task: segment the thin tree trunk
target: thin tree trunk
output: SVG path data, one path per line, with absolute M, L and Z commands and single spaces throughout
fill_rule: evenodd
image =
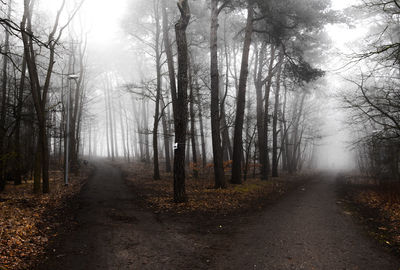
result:
M 243 50 L 238 92 L 237 99 L 236 114 L 234 136 L 233 161 L 232 166 L 232 174 L 231 183 L 236 184 L 241 184 L 242 182 L 241 176 L 242 170 L 243 143 L 242 140 L 245 108 L 246 102 L 246 92 L 248 73 L 248 64 L 250 47 L 251 43 L 251 39 L 253 28 L 253 8 L 249 3 L 248 10 L 248 14 L 246 26 L 244 43 Z
M 279 108 L 280 94 L 280 90 L 282 67 L 282 65 L 284 55 L 282 50 L 279 55 L 277 76 L 276 77 L 275 99 L 274 109 L 273 122 L 273 134 L 272 132 L 273 137 L 272 166 L 272 177 L 278 177 L 278 133 L 277 129 Z
M 123 110 L 125 119 L 126 131 L 126 136 L 125 140 L 127 152 L 127 159 L 128 163 L 130 163 L 131 155 L 130 131 L 130 125 L 128 119 L 127 110 L 124 108 Z
M 196 93 L 195 97 L 197 102 L 198 109 L 198 113 L 200 129 L 201 144 L 202 154 L 202 163 L 203 169 L 206 167 L 207 163 L 206 148 L 206 144 L 204 130 L 203 117 L 202 106 L 199 88 L 196 81 L 196 88 L 195 86 Z
M 174 62 L 172 48 L 169 36 L 168 21 L 168 17 L 166 7 L 166 1 L 161 1 L 162 7 L 162 19 L 163 37 L 165 52 L 167 60 L 168 72 L 170 84 L 171 97 L 173 106 L 173 111 L 174 117 L 177 113 L 176 111 L 177 107 L 176 105 L 177 103 L 177 91 L 175 73 Z M 167 164 L 167 169 L 170 165 L 171 164 Z M 172 130 L 169 128 L 168 126 L 168 130 Z M 168 144 L 169 144 L 169 137 L 168 139 Z M 171 151 L 172 155 L 173 151 Z M 165 146 L 166 148 L 168 145 Z
M 149 113 L 149 103 L 148 100 L 145 104 L 145 113 L 143 118 L 145 125 L 145 149 L 146 159 L 146 163 L 150 164 L 150 138 L 149 140 L 150 132 L 148 119 Z
M 121 136 L 125 160 L 129 159 L 128 158 L 127 153 L 128 152 L 126 144 L 125 134 L 124 123 L 123 119 L 122 106 L 121 99 L 118 100 L 119 104 L 119 111 L 121 131 Z
M 254 82 L 256 93 L 256 110 L 257 132 L 257 137 L 259 153 L 259 157 L 258 160 L 261 165 L 261 169 L 260 171 L 262 180 L 266 180 L 268 177 L 265 164 L 265 139 L 264 128 L 263 113 L 264 115 L 263 106 L 263 98 L 262 90 L 263 86 L 262 81 L 262 71 L 264 63 L 265 52 L 266 48 L 266 44 L 265 43 L 261 46 L 261 50 L 258 50 L 258 46 L 255 47 L 256 52 L 256 56 L 254 78 Z
M 223 161 L 227 161 L 231 159 L 232 159 L 232 154 L 233 152 L 229 133 L 229 129 L 226 118 L 225 107 L 225 102 L 229 87 L 228 82 L 228 74 L 226 74 L 226 83 L 224 88 L 224 83 L 223 78 L 224 77 L 220 76 L 219 81 L 219 87 L 220 95 L 222 98 L 220 102 L 220 122 L 221 128 L 220 126 L 221 137 L 222 141 Z M 223 66 L 222 58 L 220 58 L 221 60 L 219 66 Z
M 264 164 L 262 164 L 262 170 L 266 172 L 266 176 L 267 175 L 269 174 L 270 167 L 269 156 L 268 134 L 269 118 L 269 99 L 271 90 L 273 73 L 273 68 L 275 56 L 275 46 L 271 45 L 270 61 L 268 71 L 267 79 L 265 85 L 265 94 L 264 115 L 263 119 L 264 123 L 263 122 L 264 132 L 264 149 L 260 149 L 260 151 L 264 151 L 265 157 Z M 267 179 L 266 177 L 264 180 Z
M 119 157 L 118 148 L 118 143 L 117 128 L 116 124 L 117 120 L 116 120 L 114 104 L 112 94 L 111 92 L 109 102 L 110 102 L 111 114 L 112 121 L 111 122 L 112 128 L 114 133 L 113 134 L 114 141 L 115 145 L 115 157 L 117 158 Z M 111 91 L 111 88 L 110 89 Z
M 109 158 L 111 157 L 110 144 L 110 137 L 109 132 L 110 134 L 109 125 L 109 118 L 108 109 L 107 94 L 105 93 L 105 102 L 106 120 L 106 135 L 107 153 L 107 157 Z
M 5 28 L 5 34 L 4 49 L 2 49 L 3 57 L 2 83 L 1 96 L 1 101 L 0 124 L 0 155 L 1 159 L 0 164 L 0 191 L 4 190 L 6 182 L 6 179 L 4 178 L 5 164 L 5 160 L 3 160 L 4 152 L 4 147 L 6 135 L 6 113 L 7 89 L 8 73 L 7 75 L 8 69 L 8 63 L 9 43 L 9 29 Z M 11 13 L 11 6 L 12 2 L 10 0 L 8 4 L 7 18 L 10 19 Z
M 60 30 L 56 38 L 56 32 L 58 29 L 59 20 L 63 9 L 64 9 L 66 0 L 62 1 L 61 6 L 56 15 L 55 22 L 49 35 L 49 42 L 48 49 L 49 51 L 48 64 L 45 71 L 46 75 L 43 86 L 40 84 L 39 77 L 38 66 L 36 60 L 36 51 L 34 47 L 33 35 L 29 35 L 28 33 L 32 33 L 32 14 L 35 1 L 25 0 L 24 3 L 24 12 L 21 24 L 21 30 L 24 49 L 24 53 L 27 63 L 31 87 L 31 91 L 37 116 L 39 132 L 39 148 L 41 152 L 41 164 L 43 180 L 43 192 L 47 194 L 50 190 L 49 183 L 49 157 L 47 131 L 47 116 L 46 107 L 52 74 L 55 61 L 55 49 L 58 44 L 63 30 Z
M 111 102 L 110 92 L 109 85 L 109 81 L 108 83 L 109 78 L 107 76 L 106 81 L 106 90 L 105 88 L 106 93 L 106 97 L 108 112 L 108 119 L 109 133 L 110 139 L 111 153 L 111 157 L 113 161 L 115 158 L 115 146 L 114 142 L 115 138 L 114 135 L 114 131 L 112 115 L 111 109 L 112 111 Z
M 193 174 L 195 178 L 198 178 L 198 166 L 197 161 L 196 140 L 196 134 L 195 121 L 194 100 L 194 92 L 191 63 L 189 63 L 189 81 L 190 93 L 189 97 L 190 105 L 190 133 L 192 150 L 193 170 Z
M 15 133 L 15 143 L 16 159 L 16 163 L 14 167 L 15 171 L 14 176 L 14 185 L 18 185 L 22 183 L 22 175 L 21 168 L 22 164 L 21 153 L 20 138 L 21 126 L 21 122 L 23 103 L 23 96 L 25 87 L 26 73 L 26 62 L 25 57 L 23 57 L 22 66 L 22 71 L 20 80 L 19 91 L 17 99 L 18 99 L 17 111 Z
M 161 33 L 160 26 L 159 15 L 158 11 L 159 9 L 158 5 L 158 1 L 154 1 L 154 12 L 156 23 L 156 31 L 155 36 L 156 38 L 155 43 L 156 63 L 157 83 L 156 88 L 155 111 L 154 117 L 153 134 L 153 180 L 160 180 L 159 164 L 158 149 L 158 126 L 160 118 L 159 113 L 161 90 L 161 61 L 160 50 L 161 52 L 160 45 L 160 31 Z
M 287 152 L 288 148 L 287 146 L 288 130 L 286 122 L 286 116 L 287 96 L 287 87 L 285 81 L 285 79 L 283 79 L 284 92 L 284 96 L 282 114 L 282 125 L 281 123 L 282 128 L 281 128 L 284 132 L 282 138 L 281 144 L 282 160 L 282 168 L 283 172 L 288 170 L 288 165 L 287 156 L 288 158 Z
M 164 101 L 161 96 L 161 98 L 162 106 L 165 108 L 162 113 L 162 122 L 164 137 L 165 158 L 166 169 L 166 172 L 170 173 L 171 172 L 172 172 L 171 164 L 170 149 L 170 136 L 168 126 L 167 118 L 166 114 L 166 110 L 165 106 L 166 106 Z

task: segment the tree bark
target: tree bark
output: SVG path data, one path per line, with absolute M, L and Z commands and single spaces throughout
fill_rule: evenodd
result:
M 6 182 L 6 180 L 4 177 L 5 164 L 4 155 L 4 147 L 6 135 L 6 113 L 7 87 L 8 75 L 7 77 L 8 67 L 8 63 L 9 43 L 9 38 L 10 36 L 9 31 L 6 27 L 5 34 L 3 62 L 2 78 L 1 101 L 0 124 L 0 191 L 4 190 Z M 7 18 L 10 19 L 11 13 L 11 1 L 9 1 L 8 5 Z
M 21 169 L 22 165 L 21 150 L 20 142 L 21 122 L 23 103 L 23 96 L 25 87 L 26 75 L 26 62 L 24 57 L 23 56 L 22 65 L 22 69 L 19 87 L 19 91 L 17 99 L 17 111 L 16 115 L 15 134 L 15 139 L 14 144 L 15 142 L 16 159 L 16 163 L 14 167 L 15 172 L 14 173 L 14 184 L 19 186 L 22 182 L 22 174 Z
M 261 178 L 265 181 L 268 177 L 269 172 L 270 168 L 269 155 L 268 137 L 269 115 L 269 100 L 272 83 L 273 71 L 275 56 L 275 50 L 276 50 L 274 45 L 271 45 L 270 60 L 268 70 L 268 74 L 266 79 L 265 88 L 264 112 L 263 120 L 263 124 L 264 132 L 263 130 L 264 138 L 263 137 L 264 142 L 263 143 L 264 149 L 260 149 L 260 151 L 264 151 L 265 158 L 263 164 L 261 164 L 262 168 L 262 171 L 264 171 L 266 176 L 266 178 Z
M 104 98 L 105 104 L 105 109 L 106 117 L 105 121 L 106 127 L 106 137 L 107 153 L 107 157 L 109 158 L 111 157 L 110 140 L 111 134 L 110 136 L 109 122 L 108 105 L 107 90 L 105 90 L 105 100 Z
M 162 122 L 164 137 L 165 158 L 166 169 L 166 172 L 170 173 L 171 172 L 172 172 L 171 164 L 170 149 L 170 136 L 168 126 L 168 122 L 166 112 L 165 103 L 162 97 L 161 98 L 162 106 L 165 108 L 162 113 Z
M 115 147 L 114 140 L 116 139 L 114 136 L 114 130 L 112 114 L 111 98 L 110 91 L 109 79 L 110 78 L 106 77 L 106 89 L 105 87 L 106 94 L 107 108 L 109 109 L 105 110 L 108 112 L 108 119 L 109 133 L 110 139 L 111 153 L 111 157 L 113 161 L 115 158 Z
M 193 169 L 193 176 L 198 179 L 198 168 L 197 159 L 196 138 L 195 118 L 194 103 L 194 95 L 192 71 L 191 63 L 189 63 L 189 77 L 190 93 L 189 97 L 190 103 L 190 135 L 192 151 Z
M 256 51 L 256 56 L 254 78 L 254 82 L 256 93 L 256 111 L 257 133 L 257 138 L 258 144 L 257 144 L 259 151 L 259 155 L 258 159 L 260 164 L 262 165 L 260 171 L 262 180 L 266 180 L 268 177 L 265 165 L 265 140 L 263 114 L 264 114 L 263 105 L 263 101 L 264 97 L 262 93 L 263 84 L 262 81 L 262 71 L 264 64 L 265 53 L 266 47 L 266 43 L 263 43 L 260 50 L 259 50 L 257 45 L 255 49 Z
M 242 173 L 242 167 L 243 145 L 242 139 L 243 131 L 244 117 L 246 101 L 246 92 L 248 73 L 248 64 L 250 47 L 251 43 L 251 39 L 253 28 L 253 8 L 249 3 L 248 10 L 248 14 L 246 26 L 244 44 L 243 48 L 242 59 L 237 98 L 236 114 L 234 136 L 233 155 L 232 170 L 232 174 L 231 183 L 236 184 L 242 184 L 242 179 L 241 175 Z
M 203 113 L 201 100 L 199 86 L 198 88 L 197 80 L 196 83 L 196 87 L 195 85 L 196 94 L 196 98 L 198 110 L 199 123 L 200 129 L 201 144 L 202 154 L 202 165 L 203 169 L 206 167 L 207 163 L 206 148 L 206 144 L 204 130 L 203 117 Z
M 177 91 L 175 73 L 174 62 L 172 48 L 169 36 L 168 21 L 168 16 L 166 6 L 166 1 L 161 1 L 162 7 L 162 16 L 163 34 L 163 38 L 166 56 L 167 57 L 168 75 L 169 75 L 170 87 L 172 102 L 174 104 L 176 104 L 177 100 Z M 176 112 L 175 109 L 178 109 L 177 108 L 173 106 L 173 113 L 175 116 Z
M 124 157 L 127 162 L 128 160 L 128 147 L 126 143 L 126 137 L 125 139 L 126 134 L 125 132 L 123 116 L 122 107 L 121 99 L 118 100 L 119 108 L 119 116 L 121 131 L 122 147 L 123 145 Z M 128 126 L 125 127 L 128 129 Z
M 175 25 L 176 41 L 177 45 L 178 57 L 178 95 L 175 103 L 173 103 L 174 108 L 175 136 L 175 142 L 177 146 L 174 157 L 174 202 L 179 203 L 187 201 L 185 186 L 185 145 L 187 126 L 188 111 L 187 104 L 188 72 L 188 48 L 186 36 L 186 31 L 190 18 L 190 10 L 188 0 L 180 0 L 178 3 L 178 7 L 180 11 L 181 17 Z
M 277 132 L 278 120 L 279 107 L 280 97 L 280 89 L 282 68 L 282 64 L 284 56 L 283 51 L 280 51 L 279 55 L 277 75 L 276 78 L 275 99 L 274 109 L 273 122 L 273 133 L 272 131 L 273 139 L 272 160 L 272 177 L 278 177 L 278 130 Z
M 160 50 L 161 52 L 160 45 L 160 33 L 161 35 L 160 26 L 159 11 L 158 2 L 154 0 L 154 13 L 156 26 L 155 41 L 156 66 L 156 77 L 157 75 L 155 106 L 154 122 L 153 129 L 153 180 L 160 180 L 159 162 L 158 151 L 158 127 L 160 118 L 159 115 L 160 111 L 159 106 L 160 108 L 161 84 L 161 61 Z
M 218 29 L 218 17 L 219 13 L 218 4 L 219 0 L 211 0 L 211 16 L 210 39 L 210 58 L 211 56 L 210 65 L 211 87 L 211 118 L 212 140 L 213 152 L 214 166 L 215 188 L 225 188 L 226 186 L 223 164 L 223 160 L 221 143 L 220 130 L 220 123 L 219 100 L 219 82 L 218 59 L 217 33 Z

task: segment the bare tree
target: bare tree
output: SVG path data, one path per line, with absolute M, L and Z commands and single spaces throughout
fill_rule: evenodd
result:
M 37 167 L 35 176 L 35 191 L 38 193 L 37 184 L 40 179 L 39 171 L 41 171 L 43 180 L 43 192 L 47 194 L 50 190 L 49 185 L 49 152 L 48 145 L 47 122 L 47 114 L 46 107 L 51 78 L 55 61 L 55 52 L 61 38 L 63 32 L 75 15 L 83 2 L 81 2 L 68 18 L 67 23 L 61 27 L 59 24 L 60 18 L 65 6 L 65 0 L 61 4 L 56 16 L 52 29 L 48 37 L 47 48 L 49 52 L 48 63 L 45 68 L 45 80 L 43 86 L 41 85 L 40 80 L 39 66 L 37 60 L 37 52 L 35 48 L 35 40 L 33 39 L 32 18 L 35 2 L 34 0 L 24 0 L 24 12 L 21 24 L 21 30 L 24 49 L 24 55 L 26 59 L 30 80 L 31 90 L 38 122 L 39 133 L 38 142 L 38 148 L 36 160 Z
M 244 44 L 243 49 L 242 60 L 239 83 L 238 93 L 237 98 L 236 115 L 234 137 L 233 159 L 232 168 L 232 175 L 231 182 L 235 184 L 241 184 L 242 182 L 241 176 L 242 170 L 243 142 L 242 144 L 244 117 L 246 101 L 246 88 L 248 77 L 248 63 L 251 41 L 252 32 L 253 28 L 253 13 L 254 15 L 253 7 L 249 2 L 247 7 L 248 14 L 246 26 Z

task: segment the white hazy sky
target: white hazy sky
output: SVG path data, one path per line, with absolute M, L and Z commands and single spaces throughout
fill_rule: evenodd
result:
M 81 17 L 87 26 L 89 30 L 89 35 L 92 42 L 97 43 L 107 43 L 118 37 L 121 31 L 121 20 L 126 12 L 128 1 L 126 0 L 86 0 L 83 8 Z
M 91 42 L 101 44 L 112 42 L 116 38 L 118 37 L 121 31 L 120 22 L 126 12 L 128 4 L 135 0 L 86 0 L 80 14 L 81 19 L 90 31 L 89 35 Z M 343 26 L 329 26 L 328 29 L 339 43 L 343 43 L 354 38 L 358 34 L 356 29 L 349 29 L 342 25 Z M 358 0 L 332 0 L 332 9 L 341 10 L 354 4 Z M 60 0 L 40 0 L 42 7 L 47 10 L 55 12 L 59 6 Z
M 85 0 L 85 1 L 77 17 L 74 21 L 75 25 L 83 24 L 83 25 L 88 32 L 88 35 L 90 42 L 100 44 L 106 44 L 116 39 L 121 31 L 120 22 L 123 17 L 126 10 L 128 2 L 133 0 Z M 39 8 L 49 14 L 54 14 L 60 6 L 61 0 L 39 0 Z M 76 1 L 67 0 L 67 7 Z

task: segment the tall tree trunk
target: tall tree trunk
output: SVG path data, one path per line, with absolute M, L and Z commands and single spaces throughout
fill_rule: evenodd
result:
M 142 113 L 143 111 L 142 118 L 142 125 L 144 140 L 145 161 L 145 163 L 149 164 L 150 162 L 150 149 L 149 136 L 149 132 L 148 117 L 149 111 L 148 113 L 149 107 L 148 102 L 146 102 L 143 98 L 143 102 Z
M 131 160 L 131 151 L 130 134 L 130 124 L 128 120 L 128 117 L 126 109 L 124 108 L 125 123 L 126 127 L 126 140 L 127 156 L 127 160 L 129 164 Z M 133 156 L 133 153 L 132 154 Z
M 233 152 L 229 133 L 229 128 L 227 122 L 225 108 L 225 102 L 227 94 L 228 94 L 229 86 L 228 82 L 229 82 L 228 74 L 226 71 L 226 77 L 225 75 L 226 81 L 225 86 L 224 88 L 224 83 L 223 76 L 220 76 L 219 81 L 219 86 L 220 96 L 222 97 L 220 103 L 220 122 L 221 128 L 220 126 L 221 137 L 222 143 L 223 161 L 227 161 L 233 158 L 232 157 Z M 223 66 L 223 60 L 221 56 L 219 66 Z
M 207 163 L 206 148 L 206 144 L 204 130 L 203 118 L 202 105 L 201 101 L 200 92 L 197 82 L 195 87 L 196 93 L 195 97 L 197 102 L 198 109 L 198 113 L 200 129 L 201 144 L 202 154 L 202 165 L 203 169 L 206 167 Z
M 304 131 L 300 131 L 300 135 L 299 136 L 300 121 L 303 114 L 304 105 L 306 94 L 305 90 L 302 94 L 301 100 L 298 112 L 297 113 L 296 120 L 294 126 L 294 138 L 292 143 L 294 148 L 293 150 L 292 163 L 292 167 L 293 171 L 291 172 L 296 172 L 298 169 L 298 163 L 300 156 L 300 148 L 303 132 Z
M 269 157 L 268 133 L 269 121 L 269 100 L 272 83 L 273 71 L 274 62 L 275 58 L 275 46 L 271 44 L 270 63 L 269 61 L 268 73 L 265 85 L 265 93 L 264 108 L 263 125 L 264 129 L 263 134 L 264 134 L 263 143 L 264 149 L 260 149 L 260 151 L 264 151 L 265 156 L 264 163 L 263 165 L 262 163 L 262 170 L 265 171 L 266 175 L 270 174 L 269 173 L 270 166 Z M 268 178 L 264 178 L 265 181 Z
M 158 126 L 160 118 L 159 113 L 161 90 L 161 61 L 160 50 L 161 52 L 160 45 L 160 31 L 159 10 L 158 1 L 154 1 L 154 12 L 156 23 L 155 43 L 156 65 L 157 83 L 156 88 L 155 111 L 154 117 L 153 134 L 153 180 L 160 180 L 159 164 L 158 149 Z
M 49 36 L 48 48 L 49 52 L 48 63 L 45 70 L 45 78 L 43 86 L 40 84 L 39 77 L 38 65 L 36 61 L 36 51 L 34 47 L 33 35 L 27 34 L 32 32 L 32 14 L 35 2 L 30 0 L 24 0 L 24 12 L 21 24 L 21 30 L 24 49 L 24 55 L 26 59 L 30 80 L 32 95 L 38 122 L 39 134 L 39 146 L 41 153 L 41 164 L 43 180 L 43 192 L 47 194 L 50 190 L 49 183 L 49 159 L 47 131 L 47 118 L 46 107 L 51 78 L 55 61 L 55 49 L 62 35 L 62 29 L 60 29 L 58 34 L 56 37 L 56 32 L 58 28 L 60 17 L 65 5 L 66 0 L 63 0 L 56 16 L 55 21 Z
M 198 178 L 198 166 L 197 161 L 196 140 L 196 134 L 195 121 L 194 100 L 194 95 L 192 71 L 191 63 L 189 63 L 189 81 L 190 93 L 189 97 L 190 105 L 190 134 L 192 150 L 193 170 L 193 174 L 195 178 Z
M 42 177 L 41 170 L 41 164 L 42 160 L 41 155 L 41 151 L 39 142 L 38 138 L 36 138 L 38 142 L 37 141 L 36 151 L 34 159 L 34 176 L 33 174 L 34 179 L 34 183 L 33 190 L 35 194 L 38 194 L 40 192 L 41 186 L 41 175 Z
M 15 127 L 15 142 L 14 140 L 16 155 L 16 163 L 14 167 L 15 172 L 14 173 L 14 184 L 19 186 L 22 182 L 22 174 L 21 170 L 22 164 L 21 152 L 20 139 L 22 110 L 23 106 L 23 96 L 25 87 L 26 75 L 26 62 L 24 57 L 23 56 L 22 65 L 22 69 L 19 87 L 19 91 L 17 99 L 18 99 L 17 104 L 16 122 Z
M 107 153 L 107 157 L 109 158 L 111 157 L 110 140 L 110 136 L 111 138 L 109 126 L 110 125 L 109 121 L 108 106 L 108 100 L 106 91 L 105 93 L 105 103 L 106 121 L 106 135 Z
M 118 100 L 119 104 L 119 116 L 121 131 L 121 136 L 125 160 L 129 159 L 128 158 L 128 153 L 125 136 L 126 136 L 124 126 L 123 115 L 122 110 L 122 106 L 121 99 Z
M 248 63 L 252 32 L 253 30 L 253 8 L 249 3 L 248 10 L 248 14 L 246 26 L 244 44 L 243 48 L 241 68 L 239 81 L 239 85 L 237 97 L 237 101 L 236 114 L 234 136 L 233 160 L 232 167 L 232 174 L 231 183 L 236 184 L 241 184 L 242 182 L 241 176 L 242 170 L 242 166 L 243 144 L 242 140 L 244 119 L 245 108 L 246 102 L 246 91 L 248 72 Z
M 175 73 L 174 62 L 172 48 L 171 43 L 169 37 L 168 16 L 166 8 L 166 1 L 161 1 L 162 7 L 162 16 L 163 36 L 164 46 L 167 59 L 168 73 L 169 77 L 171 94 L 172 102 L 174 104 L 176 104 L 177 100 L 177 91 Z M 176 106 L 173 105 L 173 114 L 175 115 L 177 114 L 176 110 Z
M 107 76 L 106 81 L 106 87 L 105 89 L 106 93 L 107 109 L 108 107 L 107 113 L 108 111 L 108 119 L 109 133 L 110 139 L 111 153 L 111 157 L 113 161 L 115 158 L 115 147 L 114 140 L 116 139 L 114 136 L 114 129 L 112 115 L 111 99 L 110 94 L 109 81 L 108 83 L 109 78 Z
M 283 105 L 282 112 L 282 118 L 281 129 L 284 131 L 281 142 L 282 164 L 282 170 L 287 172 L 288 168 L 288 163 L 287 159 L 288 155 L 287 154 L 288 135 L 288 130 L 286 122 L 286 116 L 287 96 L 287 87 L 285 81 L 285 79 L 283 79 L 284 93 Z
M 133 107 L 132 105 L 134 115 L 136 119 L 136 128 L 137 126 L 136 132 L 138 139 L 139 145 L 140 161 L 144 162 L 145 160 L 144 142 L 144 138 L 143 123 L 142 118 L 141 120 L 142 113 L 138 113 L 142 110 L 142 107 L 144 107 L 144 101 L 142 101 L 142 104 L 138 103 L 139 107 L 140 108 L 136 108 L 135 103 L 133 98 L 132 97 L 132 101 Z
M 171 164 L 170 149 L 170 136 L 168 126 L 168 122 L 166 112 L 165 103 L 162 97 L 161 96 L 162 107 L 163 105 L 164 109 L 162 113 L 162 122 L 164 137 L 165 158 L 166 170 L 168 173 L 172 172 Z
M 175 72 L 173 55 L 171 43 L 169 37 L 168 21 L 168 17 L 166 7 L 166 1 L 161 1 L 162 9 L 162 20 L 163 38 L 165 50 L 165 52 L 167 60 L 168 71 L 170 86 L 171 95 L 173 106 L 173 114 L 175 115 L 177 114 L 176 109 L 177 109 L 175 105 L 177 101 L 177 94 Z M 169 138 L 168 139 L 168 144 L 164 147 L 169 147 Z M 167 169 L 171 165 L 167 163 Z M 168 128 L 166 129 L 170 130 L 172 129 Z M 169 154 L 168 156 L 166 155 L 169 159 Z
M 7 87 L 8 75 L 7 77 L 8 67 L 8 63 L 9 43 L 9 30 L 7 27 L 5 30 L 5 37 L 3 53 L 3 62 L 2 79 L 1 100 L 0 123 L 0 191 L 4 190 L 6 182 L 6 180 L 4 177 L 5 164 L 4 153 L 5 155 L 4 147 L 6 135 L 6 113 Z M 11 0 L 10 0 L 8 4 L 7 18 L 10 19 L 11 13 Z
M 261 50 L 259 50 L 257 45 L 255 49 L 256 51 L 256 56 L 254 78 L 254 82 L 256 93 L 256 111 L 257 133 L 257 140 L 258 144 L 257 144 L 259 151 L 259 155 L 258 160 L 261 165 L 261 169 L 260 171 L 262 180 L 266 180 L 268 177 L 265 164 L 265 143 L 264 124 L 263 117 L 264 113 L 263 108 L 263 101 L 264 97 L 262 93 L 263 84 L 262 81 L 262 71 L 264 63 L 265 52 L 266 48 L 266 43 L 262 43 Z
M 217 43 L 218 21 L 218 16 L 220 11 L 218 7 L 218 0 L 211 0 L 211 15 L 210 38 L 210 58 L 211 56 L 210 65 L 211 87 L 211 118 L 212 140 L 213 152 L 214 166 L 215 188 L 225 188 L 226 186 L 223 164 L 223 160 L 221 143 L 220 132 L 220 123 L 219 100 L 219 82 L 218 59 L 218 47 Z
M 186 36 L 186 29 L 189 23 L 190 17 L 190 12 L 188 0 L 181 0 L 178 2 L 178 6 L 181 16 L 175 26 L 177 48 L 178 54 L 178 95 L 175 103 L 173 104 L 174 108 L 175 132 L 175 142 L 177 146 L 174 157 L 174 201 L 178 203 L 187 201 L 185 186 L 185 145 L 187 126 L 188 111 L 187 104 L 188 72 L 188 48 Z
M 284 56 L 283 51 L 280 51 L 279 55 L 276 80 L 275 97 L 274 111 L 273 118 L 273 133 L 272 131 L 273 139 L 272 160 L 272 177 L 278 177 L 278 130 L 277 132 L 278 120 L 279 107 L 280 97 L 280 90 L 282 67 L 283 58 Z
M 117 122 L 115 114 L 115 109 L 114 105 L 115 105 L 113 100 L 112 93 L 110 95 L 110 100 L 109 100 L 111 104 L 110 103 L 111 113 L 110 111 L 112 118 L 111 116 L 112 120 L 111 123 L 113 130 L 114 133 L 113 134 L 115 146 L 115 155 L 117 159 L 119 157 L 118 148 L 118 144 L 117 127 L 116 122 Z M 111 91 L 111 88 L 110 89 Z
M 92 121 L 93 120 L 89 119 L 88 136 L 89 143 L 88 156 L 89 160 L 91 159 L 92 155 L 92 142 L 93 144 L 92 137 Z

